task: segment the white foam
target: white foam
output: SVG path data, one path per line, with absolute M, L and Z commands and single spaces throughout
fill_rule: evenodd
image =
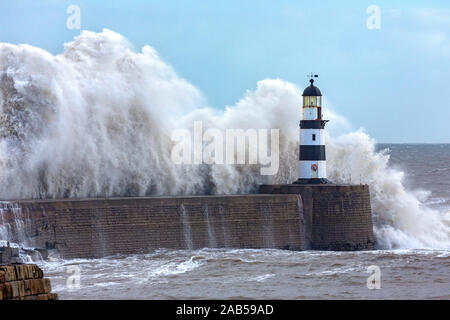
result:
M 429 208 L 420 201 L 425 199 L 423 191 L 415 192 L 408 191 L 403 184 L 403 172 L 393 169 L 388 166 L 389 155 L 386 151 L 376 152 L 374 140 L 370 139 L 367 134 L 361 130 L 338 137 L 329 139 L 329 163 L 331 179 L 341 182 L 354 183 L 366 183 L 370 185 L 376 239 L 379 247 L 388 249 L 397 248 L 423 248 L 450 249 L 450 211 L 440 211 Z
M 178 262 L 172 262 L 166 263 L 150 271 L 149 277 L 157 277 L 173 275 L 185 273 L 193 270 L 197 268 L 203 264 L 203 263 L 198 260 L 193 256 L 188 260 L 180 263 Z
M 275 274 L 264 274 L 262 275 L 250 278 L 250 281 L 253 281 L 262 282 L 266 280 L 275 276 Z
M 7 199 L 77 197 L 201 194 L 208 190 L 218 194 L 245 193 L 256 190 L 257 185 L 263 183 L 289 183 L 297 179 L 298 123 L 300 119 L 301 91 L 291 83 L 277 79 L 268 79 L 257 82 L 256 90 L 247 92 L 234 106 L 228 106 L 222 111 L 208 107 L 198 89 L 176 74 L 173 69 L 159 58 L 155 50 L 148 46 L 136 53 L 122 36 L 108 30 L 99 33 L 85 32 L 66 45 L 64 53 L 54 56 L 44 50 L 27 45 L 0 44 L 0 112 L 4 120 L 0 132 L 0 198 Z M 441 212 L 422 206 L 421 197 L 405 189 L 402 183 L 403 173 L 388 167 L 389 155 L 385 152 L 375 152 L 375 142 L 363 131 L 359 130 L 345 135 L 328 137 L 327 144 L 329 178 L 339 183 L 368 183 L 371 189 L 376 238 L 379 248 L 450 248 L 450 212 Z M 173 143 L 169 138 L 173 129 L 184 128 L 192 130 L 193 120 L 203 120 L 204 127 L 229 128 L 280 128 L 280 170 L 274 177 L 261 176 L 258 165 L 238 166 L 229 165 L 197 166 L 178 166 L 169 159 Z M 326 130 L 336 133 L 338 128 L 349 128 L 348 122 L 343 117 L 330 112 L 329 103 L 325 103 L 325 117 L 331 121 Z M 3 228 L 0 233 L 4 234 L 8 231 Z

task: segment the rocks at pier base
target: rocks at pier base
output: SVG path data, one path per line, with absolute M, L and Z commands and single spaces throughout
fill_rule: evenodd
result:
M 51 293 L 51 284 L 49 279 L 44 278 L 43 272 L 37 265 L 31 264 L 11 264 L 9 265 L 0 265 L 0 300 L 58 300 L 58 295 L 55 293 Z

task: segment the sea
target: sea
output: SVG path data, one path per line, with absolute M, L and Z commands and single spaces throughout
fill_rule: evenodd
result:
M 270 249 L 225 249 L 173 250 L 159 249 L 144 254 L 111 256 L 100 259 L 83 259 L 63 260 L 54 255 L 47 261 L 37 261 L 47 277 L 51 279 L 53 291 L 59 294 L 60 299 L 450 299 L 450 248 L 407 248 L 353 252 L 307 251 L 300 252 Z M 406 189 L 416 193 L 421 200 L 421 205 L 443 213 L 450 211 L 450 144 L 376 144 L 378 150 L 388 149 L 390 155 L 389 166 L 404 173 L 403 184 Z

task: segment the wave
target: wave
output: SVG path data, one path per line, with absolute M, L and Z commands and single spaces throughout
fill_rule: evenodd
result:
M 298 121 L 300 116 L 301 92 L 291 83 L 278 79 L 267 79 L 258 82 L 255 90 L 246 92 L 245 96 L 234 105 L 221 110 L 209 107 L 201 92 L 186 80 L 178 76 L 171 66 L 164 62 L 153 48 L 146 46 L 136 53 L 124 37 L 110 30 L 98 33 L 84 31 L 71 42 L 67 43 L 62 54 L 53 55 L 44 50 L 28 45 L 0 44 L 0 198 L 5 199 L 207 194 L 254 193 L 260 183 L 289 183 L 297 179 Z M 345 134 L 329 136 L 327 142 L 329 178 L 339 183 L 366 183 L 370 185 L 376 238 L 379 248 L 450 248 L 450 213 L 427 208 L 414 193 L 406 190 L 402 183 L 403 172 L 389 168 L 389 151 L 375 152 L 375 142 L 362 129 Z M 258 165 L 177 165 L 171 161 L 171 151 L 174 143 L 170 138 L 173 130 L 181 128 L 192 130 L 193 122 L 201 119 L 205 128 L 231 129 L 235 128 L 280 129 L 280 170 L 274 176 L 261 176 Z M 326 109 L 325 116 L 330 120 L 329 132 L 349 125 L 344 118 Z

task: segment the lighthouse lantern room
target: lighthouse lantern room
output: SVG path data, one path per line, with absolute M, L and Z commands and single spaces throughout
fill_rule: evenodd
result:
M 300 184 L 325 184 L 332 183 L 327 179 L 326 166 L 325 141 L 324 132 L 325 125 L 328 120 L 323 120 L 322 109 L 322 95 L 319 89 L 314 84 L 314 80 L 318 75 L 311 74 L 310 85 L 306 87 L 302 95 L 303 96 L 302 119 L 300 123 L 299 163 L 299 179 L 293 183 Z

